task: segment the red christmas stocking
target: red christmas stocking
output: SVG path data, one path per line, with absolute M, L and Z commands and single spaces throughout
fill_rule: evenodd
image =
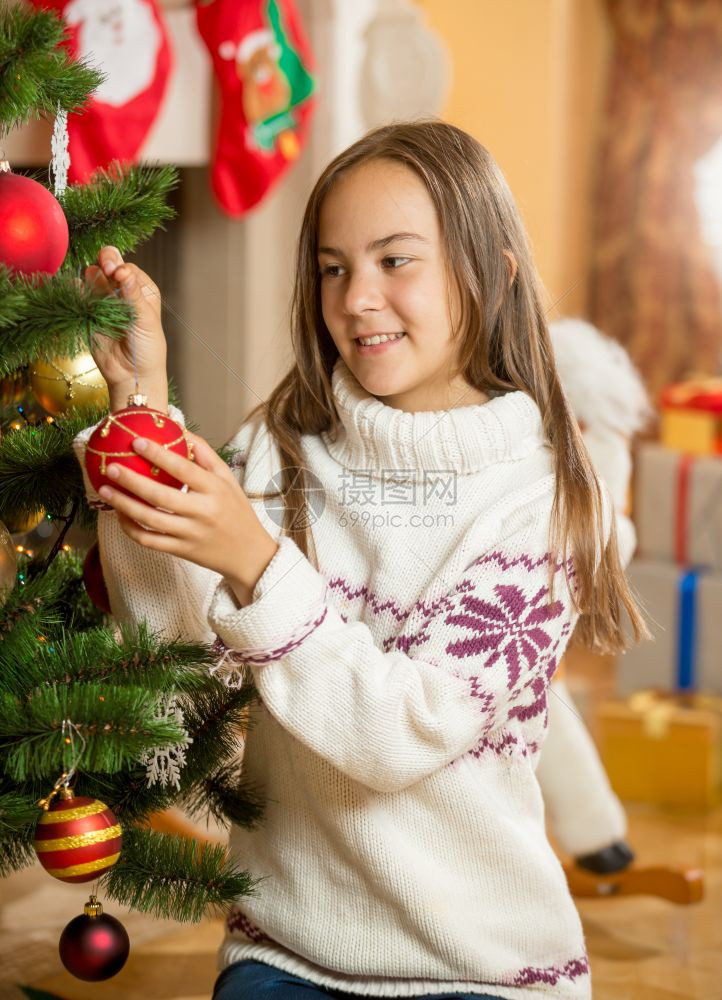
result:
M 159 111 L 172 66 L 171 50 L 165 25 L 155 0 L 29 0 L 35 6 L 54 10 L 61 15 L 70 30 L 68 48 L 75 57 L 84 59 L 104 72 L 107 78 L 95 92 L 82 114 L 68 116 L 69 151 L 71 160 L 69 181 L 86 181 L 97 167 L 106 167 L 112 160 L 134 161 Z
M 210 52 L 222 96 L 222 106 L 211 175 L 213 191 L 223 210 L 232 217 L 238 217 L 251 208 L 275 185 L 298 156 L 305 140 L 313 105 L 314 82 L 310 72 L 313 56 L 292 0 L 198 0 L 196 9 L 198 29 Z

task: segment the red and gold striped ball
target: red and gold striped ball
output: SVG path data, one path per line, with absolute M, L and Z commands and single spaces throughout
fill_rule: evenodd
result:
M 115 815 L 109 807 L 99 800 L 86 797 L 73 797 L 65 799 L 56 799 L 40 817 L 37 824 L 33 846 L 41 864 L 50 875 L 64 882 L 79 883 L 94 880 L 115 864 L 119 857 L 122 843 L 122 831 Z

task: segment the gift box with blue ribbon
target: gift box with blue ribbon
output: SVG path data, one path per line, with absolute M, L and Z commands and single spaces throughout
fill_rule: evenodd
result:
M 654 689 L 667 692 L 722 694 L 722 572 L 696 567 L 682 567 L 662 560 L 636 559 L 628 567 L 627 576 L 645 614 L 653 639 L 634 645 L 617 659 L 617 692 L 621 697 L 643 689 Z

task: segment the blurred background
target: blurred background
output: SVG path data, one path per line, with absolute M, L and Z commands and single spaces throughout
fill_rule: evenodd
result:
M 722 71 L 719 4 L 714 0 L 674 3 L 602 0 L 358 0 L 298 0 L 297 9 L 313 51 L 317 99 L 308 138 L 291 170 L 242 218 L 229 218 L 214 200 L 209 179 L 221 98 L 190 1 L 161 2 L 175 62 L 140 155 L 145 161 L 178 164 L 183 178 L 175 199 L 176 219 L 135 257 L 160 285 L 165 301 L 172 367 L 186 409 L 216 444 L 233 434 L 245 412 L 267 394 L 288 366 L 288 306 L 295 240 L 308 191 L 327 161 L 374 124 L 418 114 L 438 114 L 475 135 L 496 157 L 522 210 L 548 294 L 550 317 L 583 315 L 626 346 L 653 390 L 691 371 L 719 372 L 722 337 L 719 279 L 722 269 Z M 4 146 L 15 169 L 48 163 L 51 123 L 41 122 L 10 135 Z

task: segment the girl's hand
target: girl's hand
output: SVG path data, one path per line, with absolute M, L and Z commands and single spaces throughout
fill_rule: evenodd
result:
M 133 448 L 151 463 L 165 470 L 190 488 L 187 492 L 155 482 L 117 464 L 108 465 L 107 474 L 140 500 L 103 485 L 99 491 L 102 498 L 116 510 L 120 526 L 130 538 L 147 548 L 172 554 L 213 570 L 226 578 L 242 605 L 250 603 L 255 585 L 278 548 L 278 544 L 261 524 L 248 499 L 229 468 L 202 438 L 186 432 L 193 445 L 195 462 L 191 462 L 153 442 L 138 438 L 133 441 Z
M 98 368 L 108 384 L 112 411 L 126 406 L 128 395 L 135 391 L 136 374 L 140 391 L 148 395 L 148 405 L 168 412 L 166 363 L 167 349 L 161 322 L 161 298 L 159 289 L 146 273 L 133 264 L 125 264 L 116 248 L 107 246 L 102 248 L 98 256 L 99 265 L 90 265 L 85 272 L 85 281 L 100 295 L 118 294 L 134 306 L 137 321 L 128 335 L 122 341 L 95 334 L 91 349 Z

